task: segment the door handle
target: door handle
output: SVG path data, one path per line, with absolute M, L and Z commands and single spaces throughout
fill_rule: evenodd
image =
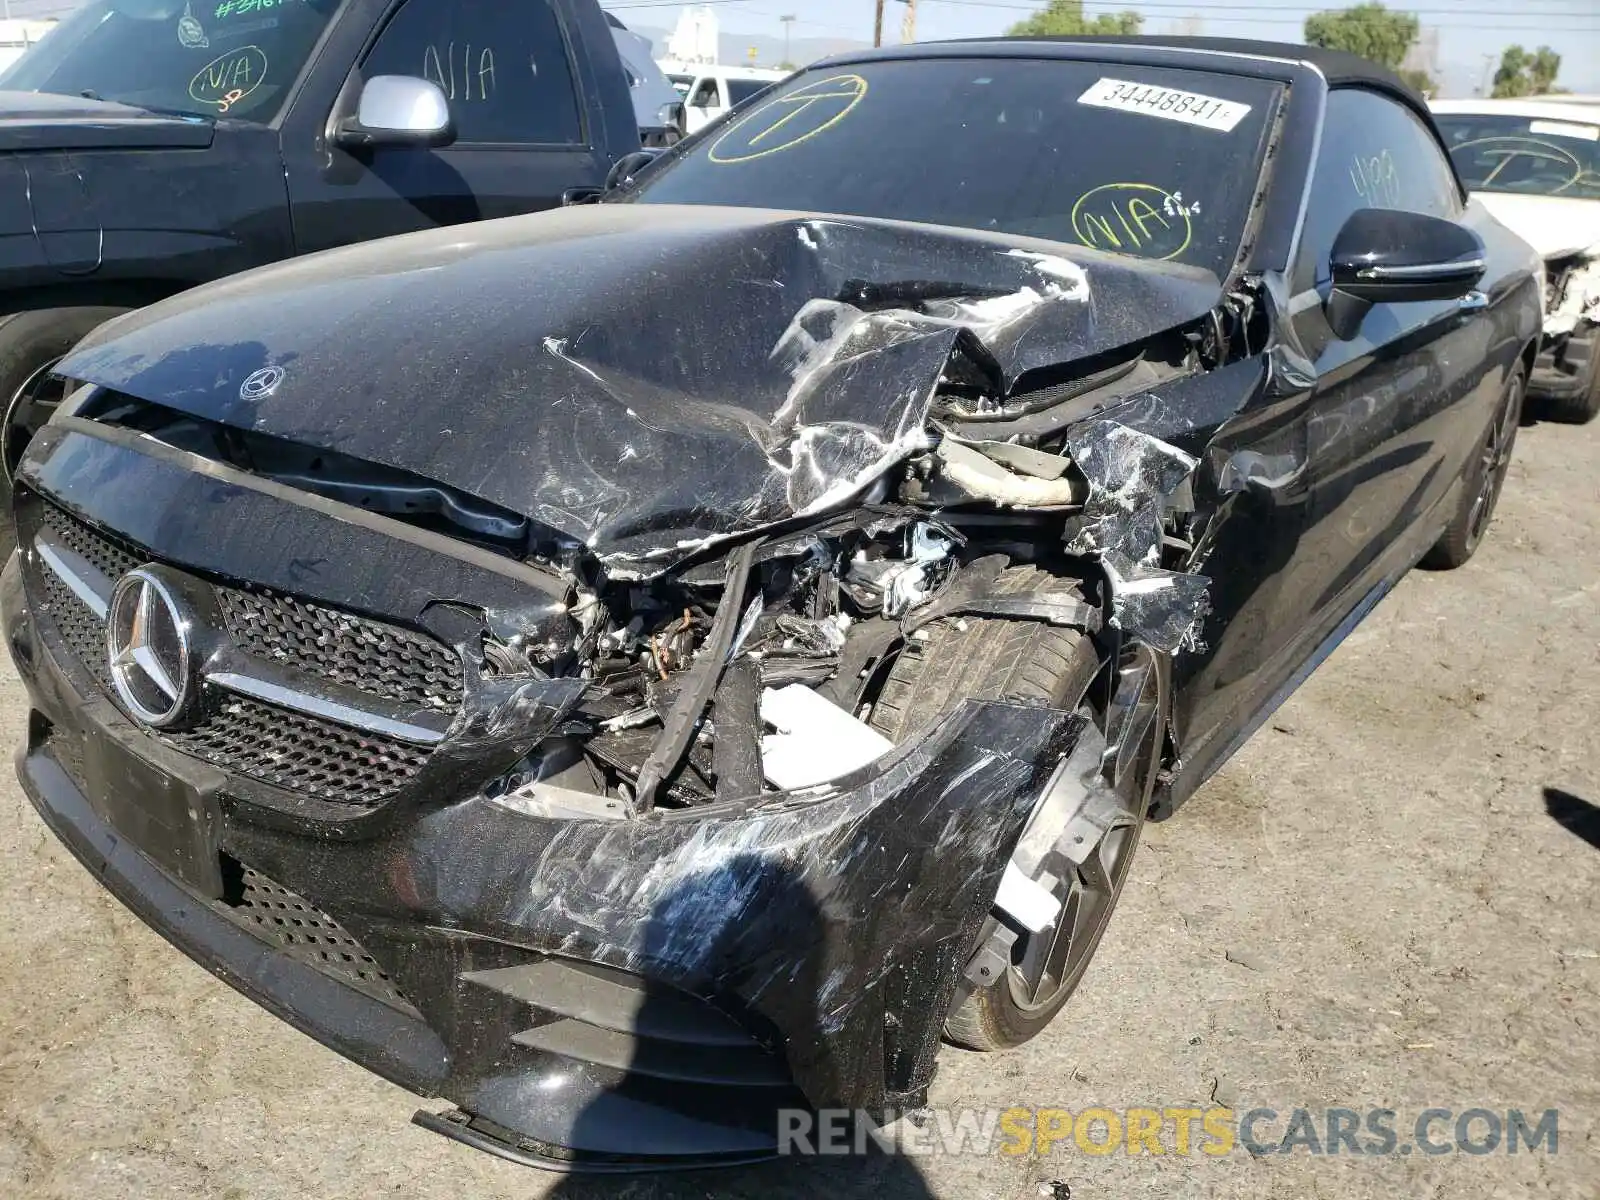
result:
M 1474 290 L 1459 299 L 1458 305 L 1461 312 L 1477 312 L 1485 310 L 1489 305 L 1489 298 L 1482 290 Z

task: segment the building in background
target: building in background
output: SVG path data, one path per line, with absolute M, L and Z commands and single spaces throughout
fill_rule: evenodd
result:
M 658 61 L 668 73 L 697 66 L 717 64 L 720 33 L 718 17 L 712 7 L 707 5 L 697 8 L 686 8 L 680 15 L 674 31 L 666 39 L 665 53 Z
M 0 19 L 0 69 L 6 69 L 28 49 L 42 38 L 58 23 L 54 20 L 32 20 L 15 18 L 11 19 Z

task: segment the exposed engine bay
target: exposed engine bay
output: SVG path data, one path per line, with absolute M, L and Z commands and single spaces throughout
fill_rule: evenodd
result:
M 923 427 L 856 504 L 831 504 L 751 534 L 676 545 L 677 560 L 653 573 L 601 558 L 579 542 L 435 481 L 108 393 L 89 410 L 100 421 L 127 426 L 166 444 L 538 563 L 563 590 L 559 602 L 533 609 L 482 612 L 482 634 L 460 649 L 478 677 L 482 701 L 463 714 L 458 736 L 478 738 L 516 712 L 516 680 L 580 680 L 551 735 L 484 793 L 516 810 L 540 816 L 623 819 L 661 807 L 757 802 L 765 794 L 827 784 L 871 764 L 893 745 L 871 722 L 885 670 L 939 619 L 1033 621 L 1098 631 L 1105 623 L 1168 654 L 1192 647 L 1204 609 L 1206 579 L 1181 572 L 1193 531 L 1185 484 L 1196 462 L 1173 446 L 1093 414 L 1159 383 L 1195 374 L 1227 351 L 1223 326 L 1215 322 L 1070 371 L 1038 372 L 1029 389 L 1004 397 L 985 373 L 978 342 L 961 341 L 942 374 Z M 1003 595 L 995 585 L 1005 568 L 1033 564 L 1055 583 L 1026 595 Z M 945 321 L 950 301 L 931 301 Z
M 1592 250 L 1551 255 L 1545 262 L 1545 302 L 1546 308 L 1545 335 L 1552 339 L 1569 337 L 1583 325 L 1600 324 L 1600 256 Z
M 616 818 L 827 784 L 875 761 L 891 744 L 872 722 L 883 673 L 938 620 L 1036 622 L 1114 632 L 1168 656 L 1197 648 L 1209 580 L 1193 572 L 1200 525 L 1190 481 L 1198 460 L 1164 439 L 1216 424 L 1250 395 L 1260 378 L 1223 379 L 1267 348 L 1267 319 L 1257 290 L 1220 291 L 1215 276 L 1193 268 L 1104 256 L 1087 265 L 1009 239 L 822 219 L 758 216 L 747 229 L 695 210 L 681 276 L 726 280 L 724 327 L 663 357 L 629 336 L 641 295 L 620 275 L 610 295 L 557 296 L 531 347 L 520 318 L 480 332 L 481 362 L 414 382 L 441 414 L 438 430 L 345 407 L 326 410 L 320 389 L 342 378 L 343 359 L 304 351 L 271 401 L 218 394 L 182 362 L 141 355 L 137 334 L 75 356 L 74 375 L 99 387 L 81 413 L 293 489 L 371 511 L 534 568 L 545 602 L 499 609 L 471 596 L 436 596 L 421 619 L 476 613 L 476 628 L 439 632 L 477 674 L 450 740 L 477 746 L 521 728 L 547 734 L 491 789 L 507 803 L 543 813 Z M 545 397 L 531 438 L 518 407 L 479 399 L 501 387 Z M 1003 571 L 1028 565 L 1045 581 L 1022 596 L 995 587 Z M 620 220 L 603 209 L 561 215 L 577 229 Z M 537 680 L 576 685 L 542 690 L 536 722 L 523 713 Z M 1166 401 L 1217 380 L 1218 397 Z

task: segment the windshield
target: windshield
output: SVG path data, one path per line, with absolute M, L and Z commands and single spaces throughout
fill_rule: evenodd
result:
M 340 0 L 89 0 L 0 76 L 0 89 L 82 96 L 153 109 L 266 122 L 274 118 Z
M 643 179 L 633 201 L 787 209 L 925 222 L 1057 240 L 1135 256 L 1186 262 L 1225 274 L 1233 263 L 1258 181 L 1267 124 L 1281 88 L 1267 81 L 1219 74 L 1070 61 L 938 59 L 882 62 L 807 72 L 780 84 L 768 98 L 663 161 Z
M 1443 133 L 1459 174 L 1470 190 L 1600 199 L 1600 120 L 1586 119 L 1588 114 L 1574 110 L 1572 119 L 1549 120 L 1498 114 L 1436 114 L 1436 120 Z

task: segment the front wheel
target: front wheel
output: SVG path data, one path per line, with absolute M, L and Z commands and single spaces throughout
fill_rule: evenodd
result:
M 128 310 L 122 308 L 86 307 L 30 311 L 0 318 L 0 400 L 4 406 L 0 421 L 0 548 L 8 555 L 14 540 L 10 508 L 12 482 L 28 444 L 65 399 L 65 384 L 53 375 L 54 368 L 78 342 L 101 325 Z
M 967 698 L 1034 700 L 1077 711 L 1091 722 L 1026 825 L 1010 863 L 1055 902 L 1055 918 L 1038 931 L 1029 931 L 995 909 L 984 931 L 984 945 L 1002 925 L 1012 934 L 1002 975 L 975 991 L 946 1017 L 945 1036 L 970 1049 L 993 1051 L 1019 1046 L 1041 1032 L 1064 1007 L 1082 979 L 1115 907 L 1139 840 L 1159 767 L 1167 710 L 1165 664 L 1148 648 L 1130 643 L 1117 664 L 1105 664 L 1094 641 L 1082 630 L 1018 621 L 969 619 L 935 622 L 925 643 L 912 643 L 891 668 L 870 718 L 874 725 L 897 742 L 954 703 Z M 1062 581 L 1029 566 L 1006 570 L 996 590 L 1008 594 L 1061 589 Z
M 1475 554 L 1492 520 L 1510 463 L 1521 419 L 1526 385 L 1526 373 L 1519 368 L 1508 382 L 1494 416 L 1477 452 L 1467 464 L 1457 510 L 1445 532 L 1422 560 L 1422 566 L 1431 569 L 1452 569 L 1462 566 Z

